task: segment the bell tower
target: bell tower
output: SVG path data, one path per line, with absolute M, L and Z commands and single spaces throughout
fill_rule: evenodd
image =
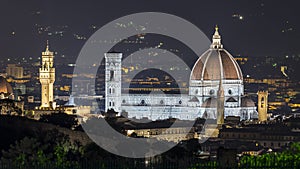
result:
M 121 113 L 121 79 L 122 81 L 121 74 L 121 65 L 122 53 L 105 53 L 105 109 L 106 113 L 109 109 L 114 109 L 115 112 Z
M 42 59 L 41 66 L 39 69 L 39 78 L 41 85 L 41 104 L 40 108 L 43 109 L 53 109 L 52 105 L 53 101 L 53 85 L 55 81 L 55 77 L 54 58 L 54 54 L 49 49 L 49 44 L 47 40 L 47 44 L 46 49 L 43 53 L 42 51 Z
M 259 121 L 267 121 L 267 117 L 268 105 L 268 93 L 269 95 L 268 91 L 258 91 L 258 111 Z

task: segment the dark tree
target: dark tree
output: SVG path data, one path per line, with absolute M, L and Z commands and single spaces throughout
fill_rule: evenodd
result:
M 72 129 L 79 125 L 78 124 L 77 116 L 75 115 L 70 115 L 63 113 L 53 113 L 49 115 L 42 115 L 40 119 L 41 122 L 51 123 L 52 124 L 71 129 Z
M 7 151 L 2 151 L 2 158 L 0 163 L 5 163 L 14 164 L 16 168 L 22 167 L 25 168 L 31 168 L 35 166 L 41 166 L 53 164 L 58 168 L 71 167 L 75 164 L 76 165 L 79 160 L 83 158 L 83 147 L 77 142 L 71 143 L 68 137 L 61 133 L 56 130 L 52 130 L 45 133 L 37 133 L 37 136 L 32 138 L 26 137 L 19 141 L 16 141 L 14 145 L 13 143 Z

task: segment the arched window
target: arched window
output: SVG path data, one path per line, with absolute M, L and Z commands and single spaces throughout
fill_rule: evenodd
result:
M 261 108 L 265 108 L 264 107 L 265 98 L 263 96 L 261 99 Z
M 114 77 L 114 71 L 112 69 L 110 72 L 110 81 L 113 81 Z

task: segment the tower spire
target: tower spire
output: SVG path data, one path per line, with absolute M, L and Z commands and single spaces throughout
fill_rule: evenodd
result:
M 46 51 L 49 51 L 49 40 L 47 40 L 46 44 L 47 42 L 46 47 Z
M 212 43 L 211 48 L 216 49 L 223 48 L 223 45 L 221 43 L 221 37 L 219 33 L 219 29 L 218 25 L 216 25 L 215 30 L 215 32 L 212 39 Z
M 219 31 L 218 33 L 219 28 L 217 24 L 215 27 L 215 34 L 213 35 L 219 35 Z

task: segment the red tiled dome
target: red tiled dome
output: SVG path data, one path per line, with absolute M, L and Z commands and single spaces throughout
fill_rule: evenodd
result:
M 216 29 L 216 32 L 213 38 L 213 42 L 209 50 L 208 50 L 198 59 L 193 68 L 192 71 L 190 79 L 193 80 L 218 80 L 222 77 L 223 80 L 242 80 L 243 78 L 241 70 L 238 64 L 229 52 L 226 51 L 221 43 L 221 37 L 218 32 L 218 29 Z

